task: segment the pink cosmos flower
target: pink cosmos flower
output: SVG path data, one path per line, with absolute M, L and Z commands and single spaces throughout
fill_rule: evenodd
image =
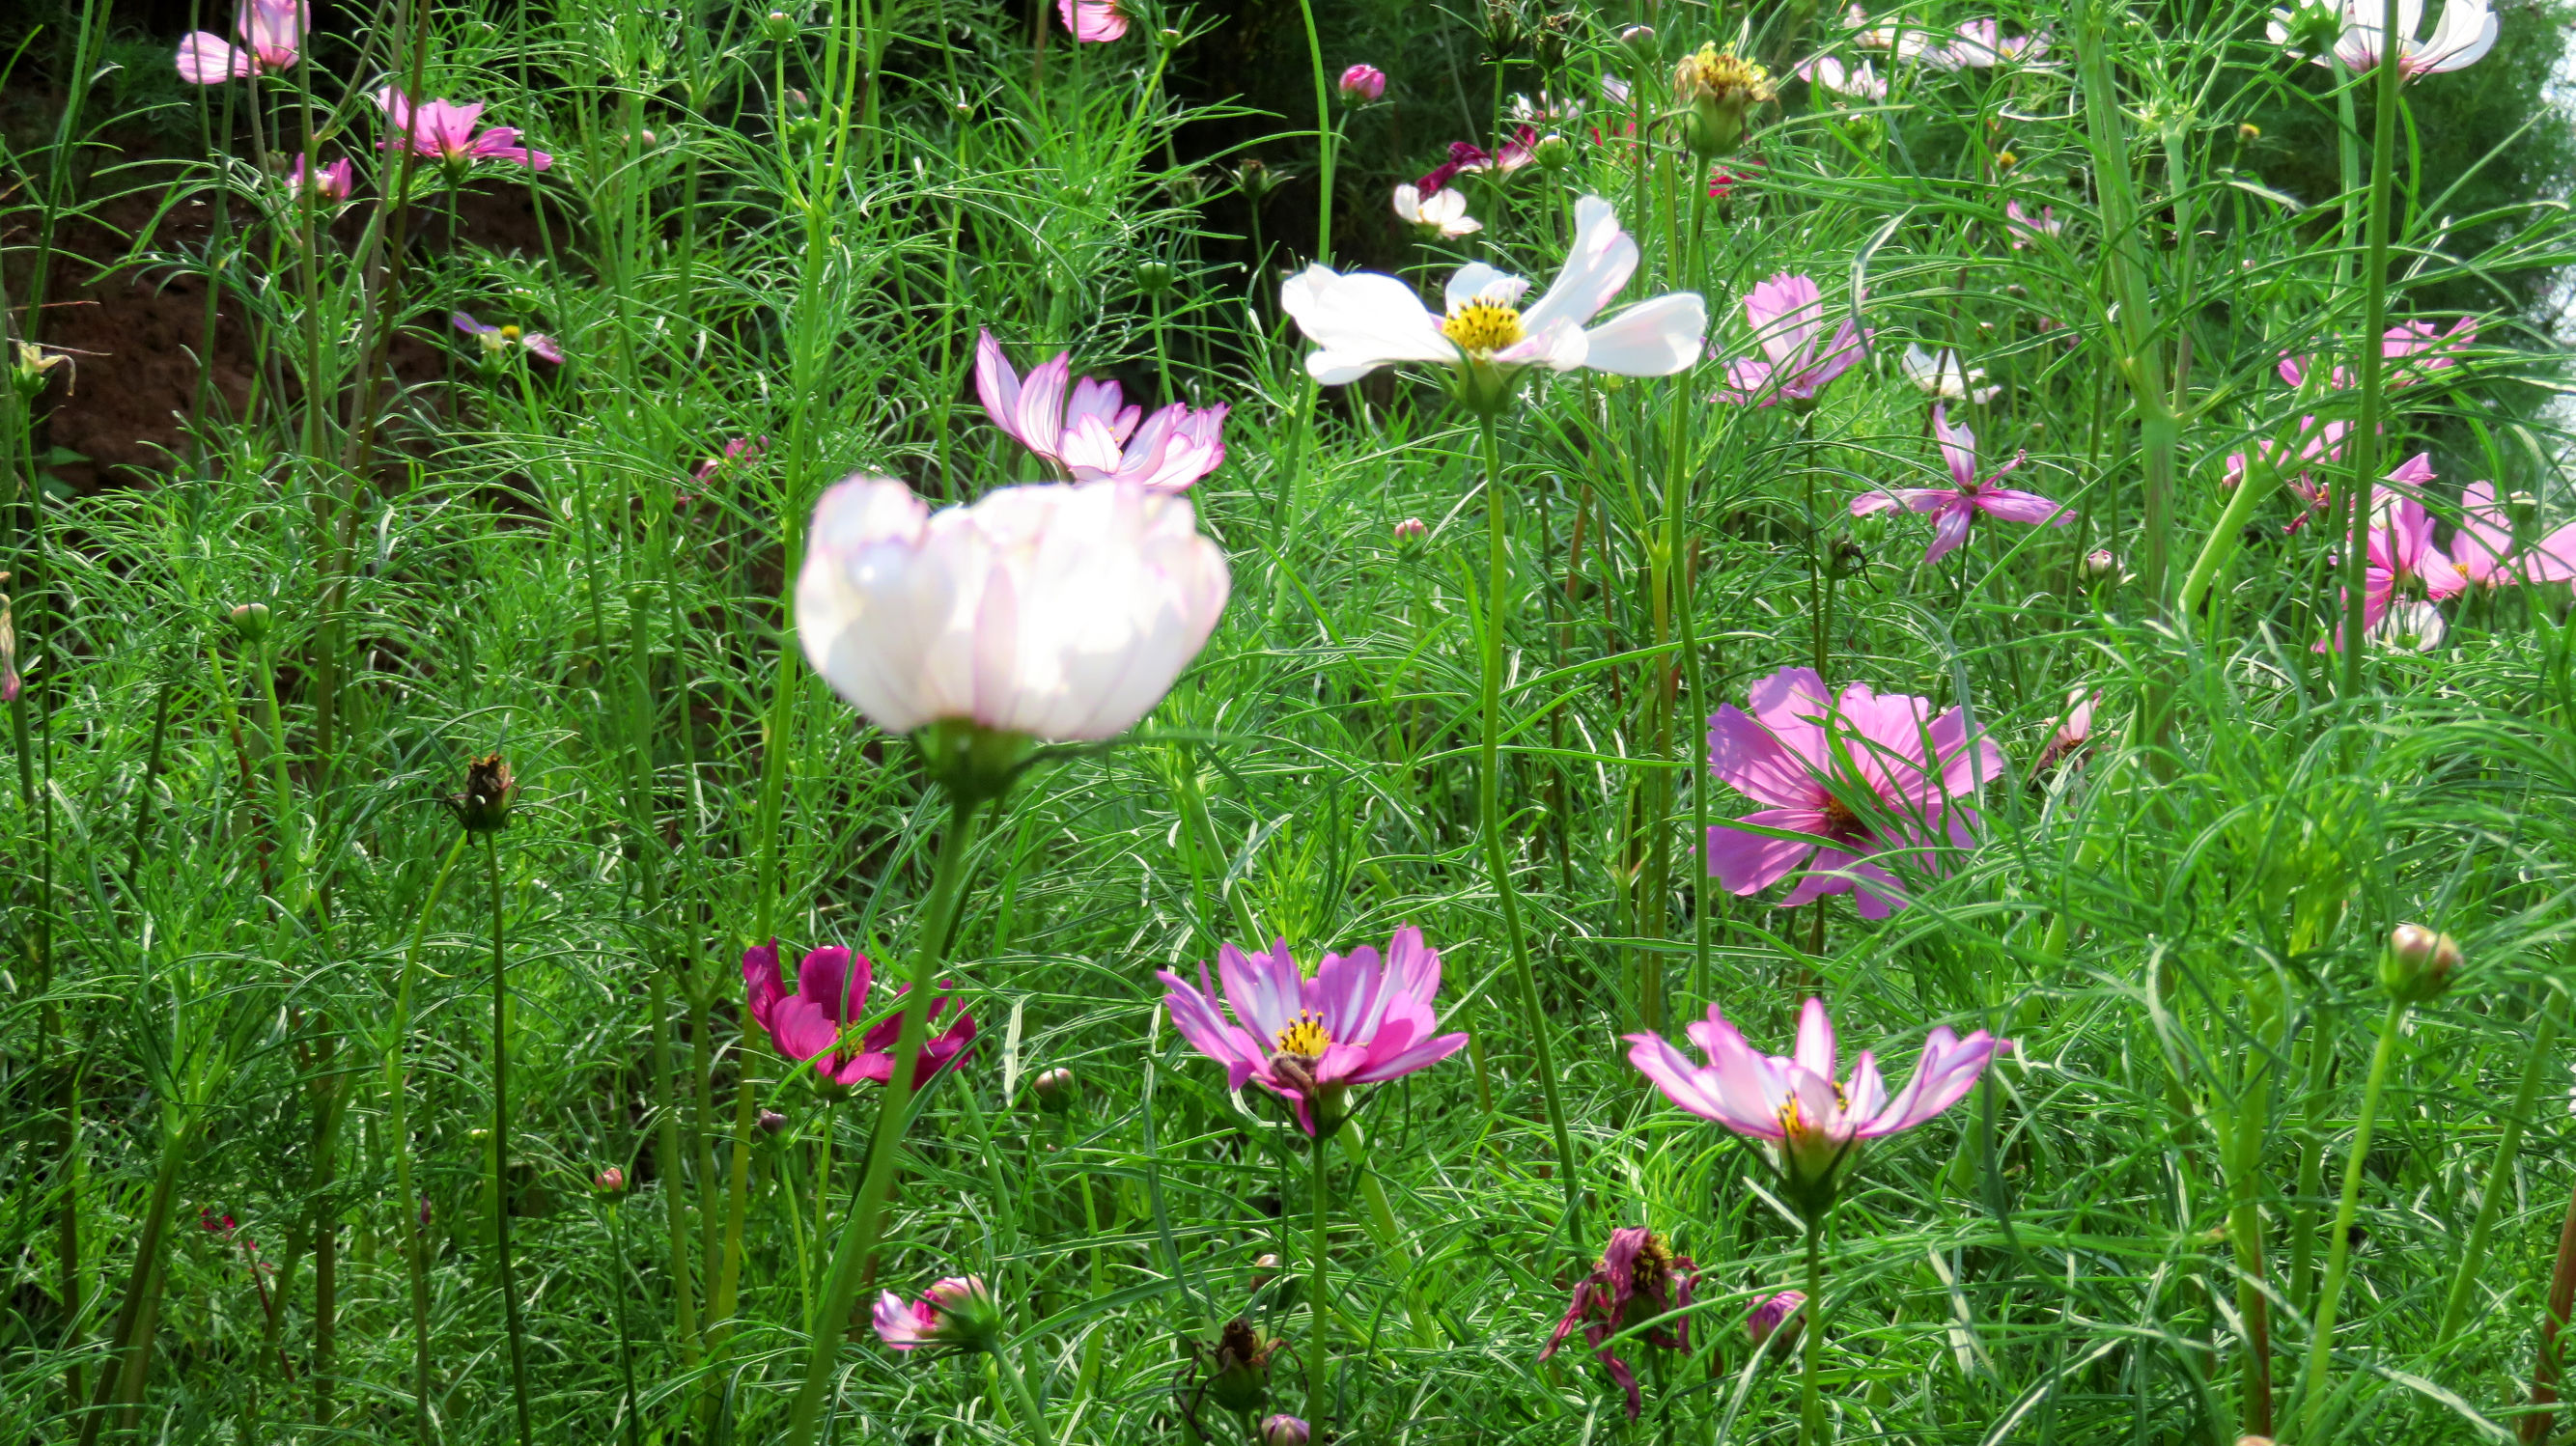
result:
M 1994 481 L 2021 466 L 2027 454 L 2021 454 L 1982 479 L 1976 475 L 1975 435 L 1968 427 L 1948 425 L 1945 406 L 1936 405 L 1933 416 L 1934 431 L 1955 484 L 1952 488 L 1913 488 L 1869 493 L 1852 499 L 1849 510 L 1855 517 L 1899 506 L 1935 517 L 1934 537 L 1924 561 L 1935 563 L 1966 540 L 1972 520 L 1980 514 L 2018 523 L 2066 525 L 2073 518 L 2061 505 L 2034 493 L 1993 486 Z
M 479 338 L 486 356 L 497 355 L 515 343 L 543 360 L 559 365 L 565 361 L 565 355 L 558 343 L 548 335 L 523 331 L 514 325 L 486 325 L 465 312 L 451 312 L 451 323 L 460 331 Z
M 2373 498 L 2364 577 L 2363 620 L 2365 633 L 2376 633 L 2394 605 L 2444 601 L 2465 591 L 2469 579 L 2432 540 L 2433 521 L 2417 496 L 2381 492 Z M 2419 454 L 2388 475 L 2388 480 L 2416 488 L 2434 479 L 2428 454 Z M 2342 634 L 2338 624 L 2333 645 L 2340 645 Z M 2331 644 L 2321 641 L 2315 650 L 2326 652 Z
M 943 1278 L 929 1287 L 921 1298 L 907 1304 L 895 1292 L 883 1292 L 873 1311 L 873 1325 L 885 1344 L 894 1349 L 907 1351 L 925 1347 L 952 1347 L 962 1350 L 991 1350 L 998 1341 L 1001 1321 L 998 1305 L 983 1282 L 975 1276 Z
M 770 439 L 764 436 L 757 439 L 733 438 L 723 444 L 720 456 L 703 459 L 692 473 L 692 481 L 702 486 L 726 469 L 745 466 L 758 460 Z
M 352 161 L 344 157 L 321 167 L 317 194 L 326 201 L 337 202 L 346 200 L 354 188 L 354 169 Z M 298 195 L 306 181 L 307 172 L 304 158 L 298 155 L 285 184 L 289 196 Z
M 1730 386 L 1719 394 L 1719 400 L 1763 406 L 1811 403 L 1825 386 L 1860 361 L 1869 337 L 1846 316 L 1824 346 L 1824 305 L 1816 283 L 1807 276 L 1783 272 L 1755 285 L 1742 303 L 1764 356 L 1739 358 L 1728 362 Z
M 459 168 L 479 159 L 496 159 L 526 164 L 543 171 L 551 166 L 551 155 L 521 145 L 519 130 L 501 125 L 476 132 L 475 128 L 485 107 L 480 103 L 457 104 L 440 99 L 417 105 L 397 87 L 387 86 L 377 91 L 375 99 L 388 118 L 390 128 L 404 139 L 379 142 L 380 150 L 407 143 L 416 153 Z
M 1792 67 L 1793 74 L 1834 95 L 1874 101 L 1884 100 L 1888 94 L 1887 82 L 1867 60 L 1848 67 L 1839 57 L 1821 53 Z
M 2009 200 L 2006 209 L 2006 227 L 2008 243 L 2013 250 L 2023 249 L 2039 235 L 2057 236 L 2063 233 L 2063 223 L 2054 218 L 2052 206 L 2043 206 L 2036 215 L 2025 211 L 2016 200 Z
M 1860 1053 L 1849 1081 L 1838 1082 L 1836 1034 L 1821 999 L 1810 997 L 1803 1007 L 1794 1056 L 1769 1058 L 1752 1047 L 1715 1005 L 1687 1033 L 1708 1054 L 1709 1065 L 1698 1066 L 1656 1033 L 1630 1034 L 1630 1061 L 1682 1109 L 1770 1145 L 1769 1156 L 1787 1197 L 1813 1220 L 1821 1217 L 1866 1142 L 1924 1124 L 1966 1096 L 1993 1057 L 2013 1047 L 1981 1030 L 1961 1041 L 1946 1025 L 1931 1030 L 1912 1079 L 1900 1093 L 1889 1097 L 1872 1053 Z
M 1100 43 L 1116 41 L 1125 35 L 1129 27 L 1129 18 L 1116 0 L 1058 0 L 1057 8 L 1066 28 L 1078 43 Z
M 1570 1305 L 1538 1358 L 1544 1361 L 1555 1353 L 1580 1323 L 1587 1344 L 1626 1395 L 1628 1416 L 1633 1422 L 1642 1414 L 1642 1394 L 1632 1368 L 1603 1342 L 1623 1330 L 1691 1307 L 1699 1270 L 1689 1256 L 1675 1256 L 1662 1237 L 1642 1226 L 1613 1229 L 1608 1247 L 1592 1273 L 1576 1285 Z M 1652 1326 L 1643 1332 L 1644 1341 L 1657 1348 L 1688 1353 L 1689 1317 L 1685 1314 L 1667 1326 Z
M 293 67 L 297 63 L 301 37 L 311 18 L 307 0 L 244 0 L 237 11 L 235 32 L 246 44 L 240 48 L 209 32 L 195 30 L 182 38 L 176 57 L 176 67 L 183 82 L 204 85 L 245 78 L 257 72 L 277 73 Z
M 1747 1335 L 1754 1346 L 1759 1347 L 1767 1343 L 1806 1303 L 1805 1293 L 1795 1290 L 1783 1290 L 1758 1301 L 1746 1321 Z M 1783 1342 L 1783 1348 L 1796 1339 L 1802 1326 L 1793 1323 L 1789 1335 Z
M 2387 370 L 2387 384 L 2393 387 L 2413 386 L 2432 372 L 2453 366 L 2459 351 L 2475 344 L 2478 328 L 2475 316 L 2463 316 L 2445 332 L 2428 321 L 2409 321 L 2383 332 L 2382 357 L 2395 365 Z M 2304 385 L 2316 359 L 2283 352 L 2276 370 L 2293 387 Z M 2346 366 L 2338 364 L 2327 373 L 2328 388 L 2340 390 L 2356 385 L 2358 380 Z
M 2576 579 L 2576 522 L 2563 526 L 2535 543 L 2529 551 L 2517 554 L 2510 518 L 2497 503 L 2490 483 L 2477 480 L 2466 485 L 2461 499 L 2462 522 L 2452 541 L 2455 565 L 2466 581 L 2490 589 L 2510 584 L 2558 582 Z
M 2080 686 L 2070 691 L 2056 731 L 2034 764 L 2034 774 L 2043 773 L 2062 762 L 2072 765 L 2080 762 L 2084 754 L 2090 750 L 2094 712 L 2100 700 L 2099 694 Z
M 1436 1063 L 1466 1044 L 1465 1033 L 1440 1034 L 1432 1003 L 1440 981 L 1440 960 L 1414 926 L 1396 930 L 1383 958 L 1375 947 L 1363 946 L 1346 955 L 1326 954 L 1312 979 L 1304 977 L 1283 938 L 1265 955 L 1247 956 L 1229 943 L 1221 947 L 1218 964 L 1226 1008 L 1222 1010 L 1203 964 L 1197 989 L 1167 969 L 1156 974 L 1168 990 L 1164 1001 L 1179 1032 L 1199 1051 L 1227 1066 L 1229 1090 L 1253 1081 L 1293 1103 L 1301 1128 L 1316 1135 L 1319 1115 L 1336 1128 L 1348 1089 L 1398 1078 Z
M 845 1087 L 863 1081 L 889 1083 L 893 1073 L 892 1048 L 900 1036 L 900 1010 L 866 1031 L 854 1046 L 844 1038 L 846 1026 L 866 1018 L 873 969 L 868 957 L 836 945 L 812 949 L 800 963 L 796 991 L 789 994 L 783 984 L 776 940 L 747 949 L 743 957 L 748 1016 L 765 1030 L 781 1056 L 801 1064 L 811 1064 L 822 1079 Z M 916 1087 L 956 1062 L 977 1034 L 974 1019 L 960 1008 L 948 1030 L 928 1036 L 914 1062 Z M 930 1003 L 927 1019 L 932 1030 L 952 999 L 944 991 Z M 898 985 L 897 998 L 908 989 Z
M 2009 37 L 2001 36 L 1999 22 L 1990 16 L 1961 23 L 1949 44 L 1924 51 L 1924 62 L 1942 70 L 1965 68 L 1986 69 L 2013 62 L 2034 63 L 2050 48 L 2046 33 Z
M 1863 918 L 1878 919 L 1907 904 L 1904 889 L 1880 862 L 1906 855 L 1925 873 L 1942 867 L 1930 844 L 1940 837 L 1961 848 L 1973 846 L 1978 816 L 1967 803 L 1985 782 L 2003 776 L 2003 754 L 1982 732 L 1971 738 L 1962 707 L 1931 718 L 1928 700 L 1910 695 L 1876 696 L 1866 685 L 1852 684 L 1834 701 L 1813 669 L 1786 667 L 1748 690 L 1748 711 L 1726 704 L 1709 721 L 1710 772 L 1764 808 L 1735 820 L 1761 833 L 1718 824 L 1708 831 L 1707 867 L 1732 894 L 1750 895 L 1801 869 L 1811 869 L 1778 907 L 1795 907 L 1828 894 L 1850 891 Z
M 2306 505 L 2283 529 L 2293 533 L 2330 504 L 2330 485 L 2313 477 L 2311 471 L 2321 463 L 2339 462 L 2342 444 L 2352 424 L 2341 421 L 2320 424 L 2315 415 L 2301 417 L 2296 437 L 2289 443 L 2277 443 L 2268 438 L 2256 440 L 2252 453 L 2229 453 L 2220 483 L 2229 490 L 2241 484 L 2253 464 L 2283 471 L 2282 484 Z
M 1534 125 L 1520 124 L 1497 152 L 1490 153 L 1470 142 L 1451 142 L 1448 161 L 1416 181 L 1416 189 L 1425 199 L 1437 193 L 1459 174 L 1492 169 L 1507 176 L 1533 161 L 1540 136 Z
M 1215 470 L 1226 458 L 1222 430 L 1228 406 L 1196 411 L 1176 401 L 1145 417 L 1140 407 L 1125 404 L 1119 383 L 1085 378 L 1073 383 L 1068 405 L 1069 350 L 1034 369 L 1023 379 L 1010 364 L 997 339 L 986 329 L 979 333 L 975 379 L 980 401 L 995 425 L 1074 481 L 1122 480 L 1160 491 L 1182 491 Z
M 1363 63 L 1349 66 L 1341 76 L 1338 85 L 1340 98 L 1346 103 L 1355 104 L 1373 103 L 1382 99 L 1388 83 L 1386 75 L 1375 67 Z
M 2499 23 L 2487 0 L 2447 0 L 2432 34 L 2420 40 L 2414 36 L 2423 12 L 2421 0 L 2399 0 L 2397 53 L 2400 77 L 2408 82 L 2425 74 L 2459 70 L 2482 58 L 2499 38 Z M 2381 24 L 2385 14 L 2379 0 L 2293 0 L 2297 10 L 2274 10 L 2268 30 L 2273 42 L 2286 46 L 2295 38 L 2293 26 L 2301 30 L 2342 28 L 2332 46 L 2333 57 L 2356 75 L 2374 70 L 2388 48 Z M 2311 62 L 2324 67 L 2332 63 L 2326 55 L 2310 55 Z

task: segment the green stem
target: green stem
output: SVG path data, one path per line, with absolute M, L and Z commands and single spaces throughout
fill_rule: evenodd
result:
M 1821 1213 L 1808 1219 L 1805 1246 L 1805 1290 L 1799 1437 L 1800 1446 L 1821 1446 L 1825 1435 L 1820 1383 L 1822 1339 L 1823 1268 L 1822 1249 L 1824 1222 Z
M 998 1347 L 989 1354 L 1000 1374 L 1008 1381 L 1018 1408 L 1023 1416 L 1023 1426 L 1034 1446 L 1052 1446 L 1053 1438 L 1046 1424 L 1043 1403 L 1020 1368 L 1014 1352 L 1006 1347 Z
M 1482 652 L 1482 722 L 1480 786 L 1480 820 L 1491 883 L 1498 902 L 1551 1131 L 1565 1203 L 1562 1235 L 1568 1241 L 1579 1237 L 1580 1201 L 1576 1166 L 1557 1074 L 1548 1024 L 1529 956 L 1502 834 L 1500 775 L 1501 693 L 1505 633 L 1512 609 L 1507 548 L 1508 494 L 1500 468 L 1496 417 L 1490 411 L 1481 419 L 1488 522 L 1488 615 Z
M 2363 1172 L 2379 1102 L 2407 1005 L 2393 1000 L 2386 1011 L 2369 1071 L 2349 1153 L 2336 1218 L 2329 1239 L 2328 1262 L 2312 1329 L 2310 1350 L 2297 1393 L 2301 1411 L 2294 1440 L 2304 1443 L 2318 1441 L 2323 1428 L 2326 1397 L 2325 1381 L 2340 1297 L 2349 1269 L 2350 1233 L 2356 1215 Z
M 2480 1274 L 2488 1241 L 2505 1193 L 2526 1122 L 2530 1118 L 2543 1075 L 2551 1065 L 2551 1053 L 2560 1032 L 2559 1013 L 2553 1001 L 2544 994 L 2541 1019 L 2512 1106 L 2503 1119 L 2502 1130 L 2482 1190 L 2479 1208 L 2447 1296 L 2435 1342 L 2449 1342 L 2459 1331 Z
M 1300 9 L 1310 53 L 1317 108 L 1316 132 L 1319 146 L 1317 261 L 1329 266 L 1331 257 L 1331 230 L 1337 134 L 1325 64 L 1315 17 L 1313 0 L 1300 0 Z
M 932 889 L 921 918 L 890 1081 L 883 1092 L 861 1188 L 845 1221 L 812 1335 L 804 1379 L 794 1400 L 784 1440 L 787 1446 L 810 1446 L 817 1438 L 833 1367 L 866 1262 L 877 1245 L 881 1208 L 890 1188 L 895 1158 L 914 1097 L 916 1061 L 926 1032 L 927 1010 L 957 908 L 965 862 L 976 834 L 978 804 L 952 797 L 950 826 L 936 866 Z
M 496 830 L 486 830 L 490 909 L 493 932 L 493 1200 L 496 1254 L 510 1358 L 514 1407 L 521 1446 L 533 1446 L 523 1323 L 516 1291 L 510 1232 L 509 1161 L 509 1121 L 507 1095 L 508 1042 L 506 1032 L 507 997 L 501 880 Z
M 2374 131 L 2364 249 L 2364 319 L 2356 357 L 2360 396 L 2358 417 L 2350 441 L 2353 471 L 2341 508 L 2346 546 L 2342 560 L 2341 697 L 2348 702 L 2360 697 L 2365 595 L 2364 572 L 2373 490 L 2379 475 L 2379 438 L 2384 392 L 2382 333 L 2386 325 L 2394 141 L 2401 73 L 2393 53 L 2381 55 L 2376 71 Z M 2392 52 L 2400 40 L 2398 0 L 2383 0 L 2382 50 Z
M 414 1183 L 402 1063 L 403 1044 L 408 1034 L 419 958 L 425 934 L 451 875 L 471 837 L 460 829 L 420 907 L 396 989 L 395 1009 L 383 1048 L 383 1082 L 387 1103 L 387 1128 L 394 1165 L 398 1212 L 401 1218 L 408 1265 L 414 1351 L 414 1433 L 421 1446 L 430 1446 L 433 1439 L 429 1406 L 430 1372 L 430 1303 L 425 1240 Z
M 636 1413 L 638 1400 L 626 1306 L 628 1271 L 620 1201 L 612 1198 L 608 1206 L 616 1275 L 613 1292 L 623 1390 L 622 1414 L 626 1446 L 640 1446 L 640 1425 Z
M 1327 1401 L 1329 1359 L 1326 1344 L 1328 1242 L 1328 1140 L 1335 1122 L 1328 1117 L 1325 1104 L 1320 1100 L 1313 1103 L 1318 1131 L 1311 1144 L 1312 1182 L 1312 1234 L 1309 1294 L 1310 1335 L 1305 1352 L 1308 1375 L 1305 1415 L 1310 1425 L 1324 1421 Z

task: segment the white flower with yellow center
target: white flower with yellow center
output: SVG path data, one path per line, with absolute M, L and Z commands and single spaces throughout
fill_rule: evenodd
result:
M 1705 302 L 1694 292 L 1669 293 L 1628 308 L 1597 326 L 1588 325 L 1626 283 L 1638 264 L 1638 246 L 1619 226 L 1609 202 L 1587 195 L 1575 205 L 1575 238 L 1557 280 L 1531 304 L 1521 305 L 1531 283 L 1480 262 L 1458 269 L 1444 288 L 1444 315 L 1431 313 L 1407 282 L 1377 272 L 1338 273 L 1317 263 L 1282 284 L 1282 306 L 1319 348 L 1305 359 L 1310 374 L 1325 385 L 1345 385 L 1383 366 L 1412 361 L 1444 364 L 1452 369 L 1461 399 L 1483 411 L 1500 405 L 1524 371 L 1540 365 L 1558 373 L 1582 368 L 1628 376 L 1664 376 L 1687 370 L 1698 357 L 1706 324 Z

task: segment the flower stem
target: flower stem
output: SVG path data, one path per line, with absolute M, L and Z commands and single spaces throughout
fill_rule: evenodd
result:
M 1024 1428 L 1034 1446 L 1052 1446 L 1053 1437 L 1046 1425 L 1043 1404 L 1019 1366 L 1014 1352 L 1007 1347 L 998 1347 L 990 1352 L 990 1358 L 1011 1387 L 1016 1406 L 1022 1415 Z
M 634 1375 L 632 1349 L 626 1310 L 627 1259 L 622 1221 L 622 1202 L 612 1197 L 607 1206 L 612 1240 L 616 1278 L 613 1293 L 623 1389 L 622 1414 L 626 1446 L 640 1446 L 640 1424 L 636 1414 L 638 1398 Z
M 813 1329 L 804 1380 L 794 1400 L 783 1441 L 789 1446 L 810 1446 L 818 1437 L 826 1393 L 866 1261 L 878 1244 L 879 1216 L 891 1184 L 894 1162 L 915 1092 L 915 1068 L 926 1031 L 928 1006 L 957 909 L 964 866 L 976 834 L 979 810 L 976 803 L 952 797 L 949 829 L 938 858 L 932 888 L 920 920 L 891 1077 L 882 1095 L 863 1180 L 843 1227 Z
M 2349 1152 L 2337 1214 L 2330 1237 L 2327 1267 L 2311 1332 L 2311 1346 L 2298 1391 L 2301 1412 L 2294 1440 L 2304 1443 L 2318 1440 L 2323 1429 L 2326 1400 L 2325 1381 L 2340 1297 L 2349 1269 L 2350 1232 L 2356 1215 L 2362 1175 L 2380 1098 L 2407 1005 L 2392 999 L 2384 1017 L 2365 1086 L 2353 1141 Z
M 509 1157 L 509 1119 L 507 1101 L 507 1004 L 501 880 L 496 829 L 484 832 L 487 851 L 490 908 L 493 933 L 493 1197 L 497 1267 L 504 1307 L 515 1413 L 521 1446 L 533 1446 L 523 1323 L 517 1294 L 510 1236 Z
M 2543 993 L 2542 1015 L 2513 1104 L 2503 1119 L 2500 1137 L 2482 1190 L 2479 1207 L 2451 1285 L 2435 1340 L 2446 1343 L 2458 1332 L 2479 1277 L 2486 1247 L 2511 1175 L 2526 1121 L 2530 1118 L 2543 1073 L 2548 1069 L 2560 1029 L 2559 1013 L 2552 999 Z
M 1822 1248 L 1824 1221 L 1821 1213 L 1807 1219 L 1805 1259 L 1805 1292 L 1799 1439 L 1800 1446 L 1820 1446 L 1825 1435 L 1820 1387 L 1821 1336 L 1821 1309 L 1824 1297 Z
M 1316 132 L 1319 150 L 1319 199 L 1315 259 L 1322 264 L 1331 264 L 1331 231 L 1337 139 L 1337 123 L 1331 108 L 1331 95 L 1312 0 L 1300 0 L 1300 8 L 1309 49 L 1315 88 L 1317 112 Z
M 1304 1353 L 1309 1375 L 1304 1415 L 1310 1423 L 1319 1423 L 1325 1419 L 1329 1362 L 1326 1344 L 1328 1237 L 1328 1143 L 1334 1122 L 1324 1116 L 1324 1108 L 1319 1101 L 1315 1106 L 1318 1128 L 1311 1147 L 1312 1179 L 1312 1234 L 1309 1293 L 1310 1337 Z
M 1501 696 L 1505 633 L 1511 612 L 1507 536 L 1509 495 L 1501 475 L 1496 417 L 1489 411 L 1481 421 L 1489 538 L 1487 620 L 1482 652 L 1482 721 L 1480 791 L 1480 819 L 1488 868 L 1501 916 L 1556 1153 L 1556 1165 L 1565 1200 L 1562 1236 L 1569 1241 L 1579 1237 L 1580 1198 L 1576 1169 L 1546 1017 L 1529 957 L 1502 835 L 1500 774 Z
M 429 1411 L 430 1344 L 430 1296 L 427 1273 L 426 1244 L 413 1177 L 402 1070 L 402 1045 L 408 1032 L 418 961 L 425 934 L 452 872 L 466 848 L 470 835 L 460 830 L 421 904 L 397 986 L 394 1013 L 383 1050 L 388 1139 L 395 1169 L 396 1195 L 405 1243 L 410 1284 L 414 1358 L 414 1428 L 421 1446 L 429 1446 L 433 1439 Z
M 2353 472 L 2343 503 L 2345 550 L 2341 563 L 2343 589 L 2340 696 L 2349 703 L 2360 695 L 2365 593 L 2364 569 L 2371 516 L 2371 496 L 2380 471 L 2379 438 L 2384 390 L 2382 333 L 2386 325 L 2393 156 L 2401 74 L 2397 59 L 2399 0 L 2382 0 L 2381 57 L 2374 73 L 2376 108 L 2364 244 L 2363 325 L 2356 358 L 2360 397 L 2358 416 L 2350 438 Z

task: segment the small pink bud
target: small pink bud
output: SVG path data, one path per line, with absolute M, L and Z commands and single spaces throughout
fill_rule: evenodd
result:
M 1779 1292 L 1758 1302 L 1747 1321 L 1747 1335 L 1756 1346 L 1764 1345 L 1805 1304 L 1806 1298 L 1802 1292 L 1789 1290 Z M 1792 1326 L 1789 1339 L 1794 1339 L 1800 1326 Z
M 1393 531 L 1394 540 L 1399 547 L 1410 548 L 1419 546 L 1427 536 L 1428 527 L 1419 517 L 1409 517 L 1395 524 Z
M 2433 999 L 2449 988 L 2453 975 L 2463 961 L 2462 952 L 2455 939 L 2411 921 L 2393 929 L 2379 969 L 2381 984 L 2396 998 L 2408 1003 L 2420 1003 Z
M 1365 64 L 1354 64 L 1344 71 L 1339 82 L 1339 97 L 1347 104 L 1360 104 L 1373 103 L 1383 98 L 1387 85 L 1387 76 L 1375 67 Z
M 622 1168 L 611 1166 L 600 1171 L 594 1178 L 594 1186 L 602 1194 L 614 1195 L 622 1192 L 626 1186 L 626 1178 Z
M 786 1115 L 777 1111 L 764 1109 L 758 1113 L 757 1122 L 762 1131 L 773 1136 L 782 1133 L 790 1123 Z
M 2088 580 L 2103 580 L 2116 577 L 2119 565 L 2116 556 L 2107 549 L 2098 549 L 2086 554 L 2082 568 L 2083 576 Z
M 1077 1083 L 1070 1069 L 1056 1067 L 1040 1073 L 1032 1082 L 1032 1088 L 1041 1107 L 1051 1113 L 1064 1113 L 1077 1102 Z
M 1251 1273 L 1250 1283 L 1253 1289 L 1259 1290 L 1276 1278 L 1280 1270 L 1280 1257 L 1274 1253 L 1264 1253 L 1255 1260 Z
M 1271 1415 L 1262 1422 L 1260 1433 L 1262 1446 L 1306 1446 L 1310 1438 L 1310 1428 L 1304 1420 L 1284 1413 Z

